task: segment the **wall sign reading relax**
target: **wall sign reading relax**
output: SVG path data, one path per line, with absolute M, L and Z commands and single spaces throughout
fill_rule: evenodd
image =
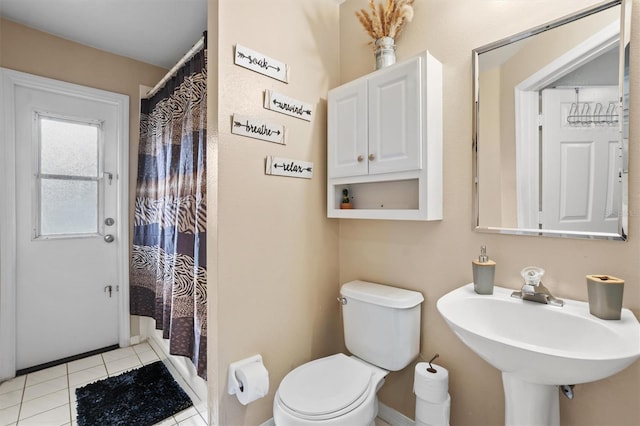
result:
M 300 101 L 270 90 L 265 90 L 264 103 L 264 108 L 298 118 L 307 121 L 311 121 L 313 114 L 313 108 L 311 104 Z
M 277 157 L 270 156 L 266 157 L 265 174 L 281 176 L 311 179 L 313 175 L 313 163 L 309 162 Z
M 253 138 L 275 143 L 285 145 L 285 129 L 283 125 L 270 122 L 257 118 L 234 114 L 232 120 L 232 125 L 231 132 L 234 134 Z
M 288 66 L 282 62 L 276 60 L 240 45 L 236 43 L 234 63 L 235 64 L 283 82 L 288 83 Z

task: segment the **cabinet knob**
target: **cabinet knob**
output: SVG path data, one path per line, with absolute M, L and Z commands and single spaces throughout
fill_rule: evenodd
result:
M 371 153 L 368 157 L 370 161 L 373 161 L 375 158 L 375 154 Z
M 357 161 L 360 162 L 362 162 L 364 158 L 363 155 L 358 155 L 357 157 Z

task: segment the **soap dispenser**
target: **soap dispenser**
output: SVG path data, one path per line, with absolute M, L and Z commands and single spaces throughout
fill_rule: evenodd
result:
M 495 270 L 496 263 L 488 258 L 486 251 L 486 245 L 481 245 L 481 252 L 477 260 L 472 260 L 474 289 L 477 294 L 493 294 Z

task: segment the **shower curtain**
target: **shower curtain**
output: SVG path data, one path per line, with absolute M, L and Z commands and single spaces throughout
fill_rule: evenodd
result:
M 159 92 L 141 103 L 140 138 L 134 224 L 134 235 L 130 279 L 130 314 L 154 317 L 156 326 L 169 341 L 170 354 L 189 357 L 195 365 L 198 375 L 206 379 L 207 300 L 206 279 L 206 177 L 205 173 L 206 121 L 206 48 L 195 54 Z

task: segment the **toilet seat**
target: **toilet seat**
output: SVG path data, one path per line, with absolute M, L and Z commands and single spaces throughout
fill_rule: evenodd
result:
M 365 401 L 371 392 L 373 370 L 362 363 L 341 353 L 313 361 L 298 367 L 289 373 L 280 384 L 276 397 L 279 401 L 281 407 L 296 417 L 308 420 L 325 420 L 341 416 L 355 409 Z

